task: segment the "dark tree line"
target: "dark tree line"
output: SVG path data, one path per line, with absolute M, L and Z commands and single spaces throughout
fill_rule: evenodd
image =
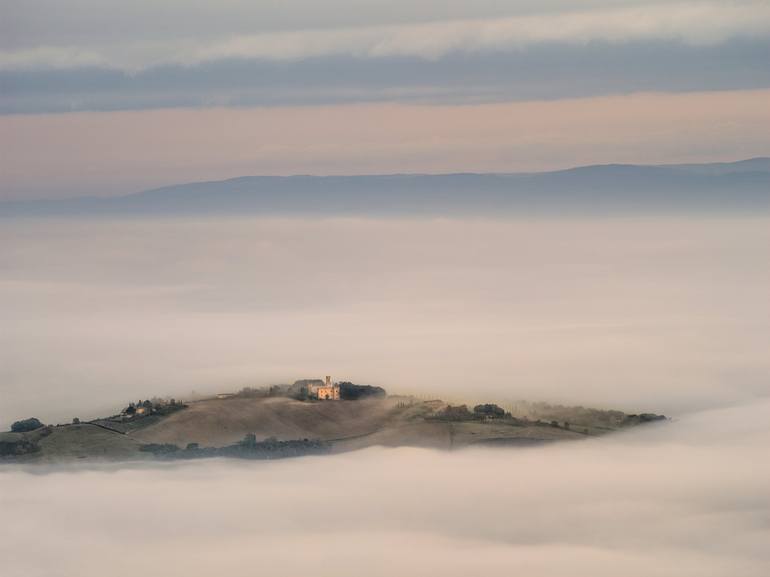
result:
M 367 385 L 359 385 L 348 382 L 339 382 L 340 392 L 340 398 L 343 400 L 357 400 L 365 398 L 372 398 L 383 397 L 386 395 L 386 391 L 382 387 Z
M 511 414 L 507 412 L 502 408 L 495 404 L 481 404 L 474 406 L 472 411 L 465 405 L 448 405 L 436 413 L 432 418 L 449 421 L 467 421 L 491 419 L 512 419 Z
M 227 457 L 247 459 L 275 459 L 309 455 L 326 454 L 331 450 L 328 442 L 317 440 L 303 439 L 280 441 L 273 437 L 258 442 L 255 434 L 249 433 L 240 442 L 224 447 L 202 447 L 197 443 L 189 443 L 184 450 L 173 444 L 147 444 L 140 447 L 141 451 L 151 453 L 157 458 L 164 459 L 194 459 L 216 457 Z

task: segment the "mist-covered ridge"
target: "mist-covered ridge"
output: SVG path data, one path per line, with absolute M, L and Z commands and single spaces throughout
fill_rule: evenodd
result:
M 111 198 L 84 197 L 60 200 L 10 201 L 0 203 L 0 216 L 127 215 L 146 216 L 256 214 L 264 215 L 457 216 L 488 216 L 505 214 L 588 215 L 683 214 L 751 214 L 770 211 L 770 158 L 757 158 L 731 163 L 649 166 L 616 164 L 587 166 L 551 172 L 506 174 L 485 173 L 361 175 L 339 176 L 246 176 L 226 180 L 182 184 Z

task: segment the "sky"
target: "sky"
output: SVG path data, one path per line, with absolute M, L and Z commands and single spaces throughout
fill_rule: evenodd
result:
M 165 184 L 257 174 L 327 174 L 539 170 L 591 163 L 725 161 L 769 154 L 770 126 L 766 104 L 770 88 L 770 3 L 764 0 L 643 2 L 631 0 L 497 2 L 334 0 L 321 4 L 304 0 L 274 2 L 146 0 L 128 3 L 105 0 L 37 1 L 1 0 L 0 33 L 0 199 L 124 194 Z

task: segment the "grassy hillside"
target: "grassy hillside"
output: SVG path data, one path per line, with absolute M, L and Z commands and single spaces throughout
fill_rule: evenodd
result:
M 172 443 L 180 445 L 195 442 L 205 445 L 222 445 L 238 441 L 248 433 L 254 433 L 258 438 L 275 437 L 281 440 L 309 438 L 326 440 L 368 433 L 385 425 L 391 418 L 396 402 L 392 399 L 374 399 L 357 401 L 303 402 L 287 398 L 277 397 L 273 398 L 244 398 L 214 399 L 190 403 L 188 408 L 132 434 L 135 438 L 147 443 Z
M 538 419 L 516 418 L 495 405 L 484 405 L 498 409 L 499 414 L 481 414 L 463 407 L 450 407 L 441 400 L 423 401 L 408 397 L 385 397 L 353 401 L 305 402 L 283 397 L 234 398 L 193 401 L 185 408 L 169 414 L 123 420 L 116 418 L 99 420 L 88 423 L 41 428 L 27 433 L 0 433 L 0 453 L 6 462 L 46 462 L 82 459 L 128 460 L 154 458 L 195 458 L 220 454 L 203 451 L 176 452 L 192 442 L 202 447 L 229 447 L 251 437 L 250 443 L 311 440 L 320 442 L 325 452 L 343 452 L 377 445 L 426 447 L 451 450 L 473 445 L 504 446 L 526 446 L 556 441 L 580 439 L 647 422 L 636 416 L 629 416 L 617 411 L 606 411 L 535 404 L 528 406 Z M 237 451 L 235 455 L 250 458 L 275 458 L 303 453 L 301 446 L 291 454 L 281 454 L 285 447 L 271 447 L 267 457 L 255 457 L 252 450 Z M 550 422 L 541 418 L 545 413 L 554 418 Z M 558 421 L 568 415 L 573 421 Z
M 449 449 L 480 443 L 502 443 L 501 439 L 517 440 L 514 444 L 582 438 L 586 437 L 586 428 L 571 430 L 545 423 L 526 423 L 513 419 L 455 422 L 431 418 L 446 405 L 441 401 L 418 401 L 404 396 L 360 401 L 302 402 L 286 398 L 209 400 L 192 403 L 189 408 L 132 433 L 134 438 L 147 443 L 170 443 L 182 446 L 189 442 L 218 446 L 238 441 L 248 433 L 254 433 L 259 438 L 275 437 L 280 440 L 303 439 L 318 439 L 333 442 L 334 451 L 352 450 L 374 445 L 395 446 L 413 446 Z
M 14 457 L 6 455 L 4 459 L 22 462 L 54 462 L 80 459 L 99 460 L 129 460 L 148 457 L 139 450 L 141 442 L 126 435 L 105 429 L 96 425 L 84 423 L 84 424 L 45 427 L 29 433 L 0 433 L 0 443 L 16 443 L 22 440 L 34 442 L 35 449 Z

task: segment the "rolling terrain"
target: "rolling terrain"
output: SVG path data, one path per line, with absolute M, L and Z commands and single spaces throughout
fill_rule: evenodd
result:
M 394 401 L 390 399 L 371 399 L 355 401 L 315 402 L 305 402 L 283 397 L 268 398 L 239 398 L 206 400 L 190 403 L 187 409 L 173 414 L 132 434 L 134 438 L 147 443 L 172 443 L 180 445 L 195 442 L 205 445 L 223 445 L 241 440 L 248 433 L 254 433 L 258 438 L 275 437 L 281 440 L 300 439 L 307 438 L 329 440 L 366 434 L 395 424 L 398 419 Z
M 103 460 L 124 460 L 147 459 L 157 456 L 157 448 L 180 450 L 191 444 L 202 447 L 236 446 L 249 435 L 256 443 L 319 442 L 331 452 L 351 451 L 372 446 L 409 446 L 451 450 L 474 445 L 505 446 L 525 446 L 565 440 L 575 440 L 603 434 L 640 423 L 639 417 L 616 412 L 596 412 L 596 416 L 591 416 L 583 410 L 570 412 L 561 406 L 559 414 L 574 416 L 573 422 L 541 419 L 549 412 L 542 409 L 535 420 L 513 417 L 509 414 L 493 418 L 475 415 L 459 418 L 447 416 L 447 404 L 440 400 L 426 401 L 394 396 L 351 401 L 306 402 L 284 397 L 208 399 L 189 403 L 185 408 L 163 416 L 155 415 L 125 420 L 119 416 L 70 425 L 45 426 L 26 433 L 14 432 L 0 433 L 0 453 L 7 462 L 54 462 L 80 459 Z M 606 414 L 615 420 L 606 421 Z

